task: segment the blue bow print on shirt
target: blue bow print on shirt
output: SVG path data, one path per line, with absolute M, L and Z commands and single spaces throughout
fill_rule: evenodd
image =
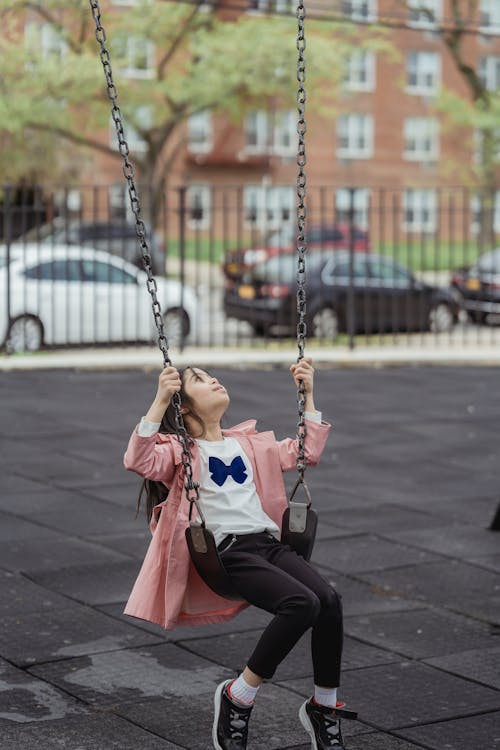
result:
M 209 465 L 210 477 L 218 486 L 222 486 L 225 482 L 228 476 L 231 476 L 237 484 L 242 484 L 247 478 L 247 472 L 243 460 L 241 456 L 237 456 L 232 461 L 230 465 L 228 466 L 220 459 L 216 457 L 209 457 Z

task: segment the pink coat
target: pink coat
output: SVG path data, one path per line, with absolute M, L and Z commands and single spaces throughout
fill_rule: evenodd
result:
M 191 562 L 185 538 L 185 530 L 189 523 L 189 505 L 184 488 L 184 474 L 181 458 L 181 445 L 175 436 L 158 433 L 150 437 L 140 437 L 134 429 L 124 459 L 125 467 L 145 478 L 163 482 L 170 490 L 167 500 L 156 507 L 151 523 L 152 538 L 142 566 L 125 609 L 125 614 L 149 621 L 170 629 L 178 625 L 191 625 L 221 622 L 232 618 L 249 604 L 222 598 L 209 589 L 199 576 Z M 287 504 L 282 472 L 295 468 L 298 441 L 288 438 L 277 442 L 273 432 L 256 432 L 256 420 L 249 420 L 223 432 L 227 436 L 236 438 L 252 463 L 255 484 L 265 512 L 281 527 L 282 516 Z M 326 443 L 330 425 L 307 420 L 306 459 L 309 466 L 317 463 Z M 192 449 L 194 481 L 199 481 L 200 467 L 198 448 L 194 442 Z

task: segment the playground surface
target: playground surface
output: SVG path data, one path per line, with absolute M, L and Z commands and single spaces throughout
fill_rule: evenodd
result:
M 316 404 L 333 426 L 321 464 L 305 474 L 321 521 L 312 561 L 343 595 L 346 637 L 340 698 L 359 713 L 359 721 L 343 723 L 347 750 L 500 750 L 500 533 L 488 529 L 500 501 L 499 367 L 458 367 L 433 365 L 368 368 L 320 368 L 316 374 Z M 48 369 L 0 373 L 2 431 L 0 513 L 0 745 L 3 750 L 210 750 L 213 694 L 217 683 L 241 670 L 269 616 L 250 607 L 230 623 L 169 631 L 121 615 L 138 570 L 150 537 L 143 515 L 134 518 L 139 479 L 123 469 L 122 458 L 129 434 L 155 394 L 155 371 Z M 248 750 L 305 750 L 310 747 L 298 718 L 298 707 L 311 692 L 312 675 L 307 634 L 259 693 L 250 727 Z M 296 421 L 295 391 L 287 369 L 226 369 L 220 365 L 212 369 L 232 395 L 227 425 L 254 416 L 262 429 L 274 429 L 278 438 L 294 433 Z

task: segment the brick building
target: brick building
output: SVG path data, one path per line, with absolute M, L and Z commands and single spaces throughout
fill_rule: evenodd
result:
M 379 209 L 397 205 L 397 221 L 392 220 L 391 234 L 434 233 L 442 221 L 439 187 L 470 184 L 477 142 L 470 128 L 450 127 L 433 107 L 441 86 L 468 98 L 467 88 L 437 28 L 452 24 L 449 0 L 415 0 L 415 10 L 408 10 L 397 0 L 333 0 L 327 11 L 356 23 L 360 45 L 346 65 L 342 91 L 334 105 L 336 115 L 328 118 L 307 112 L 308 182 L 313 220 L 331 209 L 336 217 L 345 218 L 352 195 L 347 188 L 355 186 L 354 203 L 357 224 L 381 231 Z M 186 124 L 186 145 L 177 156 L 169 177 L 169 186 L 185 184 L 189 230 L 235 233 L 238 229 L 263 233 L 293 220 L 295 189 L 296 112 L 267 110 L 264 106 L 248 115 L 240 128 L 209 112 L 198 114 Z M 500 0 L 479 0 L 478 15 L 472 22 L 465 44 L 467 62 L 478 70 L 490 90 L 500 89 Z M 109 186 L 110 203 L 119 206 L 123 192 L 123 178 L 119 162 L 110 157 L 99 156 L 98 168 L 93 164 L 81 181 Z M 136 45 L 131 36 L 128 48 L 130 63 L 119 75 L 146 79 L 154 74 L 155 49 Z M 387 38 L 398 52 L 398 57 L 363 50 L 362 39 L 368 25 L 377 21 L 387 25 Z M 247 12 L 255 14 L 286 10 L 289 0 L 251 0 Z M 467 220 L 473 232 L 478 199 L 457 194 L 454 205 L 469 213 Z M 140 151 L 144 146 L 129 128 L 129 139 L 132 150 Z M 495 227 L 500 234 L 500 195 L 497 191 Z M 132 5 L 134 0 L 111 0 L 114 6 Z M 101 133 L 101 137 L 114 143 L 114 131 Z M 417 8 L 425 4 L 436 20 Z

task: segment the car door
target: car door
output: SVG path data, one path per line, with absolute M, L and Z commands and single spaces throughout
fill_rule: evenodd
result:
M 34 315 L 40 319 L 44 328 L 44 339 L 47 344 L 79 343 L 82 339 L 80 299 L 80 288 L 82 280 L 82 270 L 78 257 L 70 257 L 37 258 L 27 262 L 19 283 L 13 293 L 13 317 L 26 313 Z
M 348 253 L 334 253 L 325 265 L 321 274 L 321 296 L 324 301 L 330 300 L 349 331 L 351 326 L 353 332 L 359 330 L 369 330 L 370 322 L 373 318 L 374 300 L 372 290 L 368 284 L 369 279 L 366 256 L 360 253 L 353 254 L 352 261 L 352 286 L 351 283 L 350 258 Z M 352 298 L 352 310 L 350 301 Z
M 417 282 L 409 271 L 390 258 L 375 256 L 369 259 L 370 281 L 376 301 L 376 313 L 379 324 L 379 330 L 400 331 L 408 331 L 422 328 L 422 321 L 425 317 L 425 301 L 422 290 L 422 286 Z
M 118 259 L 106 258 L 100 253 L 93 256 L 87 256 L 81 260 L 84 274 L 83 295 L 86 317 L 85 321 L 87 334 L 96 342 L 109 342 L 143 340 L 150 337 L 146 335 L 147 325 L 143 299 L 144 290 L 139 288 L 137 274 L 133 268 L 126 266 Z

